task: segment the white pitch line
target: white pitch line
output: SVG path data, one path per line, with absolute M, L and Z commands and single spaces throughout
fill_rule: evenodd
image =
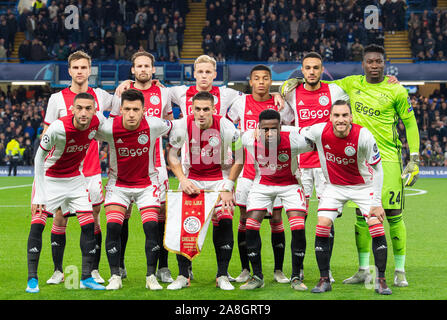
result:
M 0 205 L 0 208 L 16 208 L 27 207 L 31 207 L 31 205 Z
M 0 187 L 0 190 L 4 190 L 17 188 L 28 187 L 32 186 L 32 184 L 29 184 L 25 185 L 20 185 L 12 186 Z
M 429 192 L 426 190 L 418 189 L 408 188 L 405 190 L 412 191 L 416 191 L 416 193 L 407 194 L 404 196 L 412 196 L 426 194 Z

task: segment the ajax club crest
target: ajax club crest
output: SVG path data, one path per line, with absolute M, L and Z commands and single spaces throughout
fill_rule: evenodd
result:
M 139 142 L 142 146 L 143 145 L 147 143 L 149 139 L 147 135 L 145 134 L 143 134 L 139 136 L 138 139 L 138 144 Z
M 355 148 L 351 146 L 347 146 L 344 150 L 345 154 L 350 157 L 351 156 L 353 156 L 356 152 Z
M 200 219 L 194 216 L 189 216 L 191 217 L 188 217 L 184 220 L 183 225 L 184 230 L 190 234 L 194 234 L 200 231 L 201 225 Z

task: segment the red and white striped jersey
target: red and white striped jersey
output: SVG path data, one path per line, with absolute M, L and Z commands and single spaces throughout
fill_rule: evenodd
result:
M 258 125 L 259 114 L 264 110 L 271 109 L 278 111 L 278 106 L 276 106 L 273 97 L 265 101 L 256 101 L 251 94 L 249 95 L 241 96 L 234 102 L 228 111 L 227 116 L 234 123 L 238 123 L 240 131 L 244 132 L 251 129 L 256 129 Z M 246 159 L 243 170 L 242 177 L 253 180 L 256 174 L 253 160 L 250 154 L 246 154 Z M 284 108 L 281 112 L 281 121 L 284 123 L 288 123 L 293 122 L 293 114 L 290 108 Z
M 174 121 L 173 129 L 170 136 L 170 143 L 173 148 L 182 149 L 183 166 L 186 176 L 190 179 L 208 181 L 223 180 L 223 170 L 227 170 L 231 165 L 232 159 L 231 145 L 239 139 L 239 132 L 231 121 L 219 115 L 213 115 L 213 122 L 210 128 L 202 130 L 196 124 L 194 120 L 194 114 L 187 117 Z
M 99 127 L 97 135 L 99 139 L 108 142 L 110 148 L 109 165 L 109 177 L 116 179 L 116 185 L 120 187 L 133 188 L 144 188 L 156 183 L 157 171 L 155 168 L 155 154 L 154 149 L 157 138 L 167 134 L 171 131 L 172 123 L 168 120 L 164 120 L 154 117 L 143 117 L 139 127 L 135 130 L 129 130 L 125 129 L 122 123 L 122 116 L 118 116 L 107 120 Z
M 172 106 L 170 101 L 169 88 L 164 88 L 153 85 L 149 88 L 145 90 L 141 90 L 136 88 L 132 82 L 129 88 L 141 91 L 144 96 L 144 100 L 145 116 L 156 117 L 162 119 L 166 119 L 172 112 Z M 156 167 L 165 167 L 166 164 L 163 152 L 162 138 L 158 138 L 155 148 L 156 163 L 155 163 Z M 112 103 L 112 110 L 110 114 L 112 118 L 120 115 L 121 98 L 116 95 L 114 95 Z
M 230 107 L 235 100 L 235 99 L 244 94 L 240 92 L 225 86 L 213 86 L 210 92 L 214 97 L 215 114 L 225 116 L 229 107 Z M 195 86 L 186 86 L 178 86 L 170 87 L 171 97 L 171 101 L 180 106 L 182 113 L 184 117 L 188 115 L 192 114 L 192 99 L 195 94 L 199 92 Z
M 280 133 L 280 140 L 279 145 L 271 146 L 268 148 L 259 140 L 254 138 L 254 130 L 249 130 L 244 133 L 242 137 L 242 144 L 252 156 L 255 162 L 256 174 L 255 182 L 265 185 L 275 185 L 284 186 L 294 184 L 298 184 L 295 174 L 298 168 L 297 156 L 301 153 L 313 150 L 313 144 L 300 135 L 298 128 L 283 126 Z
M 296 89 L 286 95 L 285 99 L 286 105 L 294 114 L 294 118 L 295 126 L 301 128 L 313 125 L 319 123 L 324 123 L 329 121 L 330 110 L 331 106 L 335 101 L 340 100 L 349 101 L 349 97 L 337 84 L 329 84 L 321 82 L 321 86 L 318 90 L 312 91 L 306 90 L 304 84 L 299 85 Z M 320 167 L 317 151 L 314 151 L 309 153 L 300 154 L 299 164 L 301 168 L 315 168 Z
M 45 124 L 49 125 L 56 120 L 64 116 L 72 114 L 70 109 L 73 104 L 74 97 L 76 96 L 76 93 L 72 92 L 69 87 L 51 95 L 49 99 L 44 121 Z M 96 143 L 91 143 L 83 167 L 83 173 L 85 177 L 96 175 L 101 173 L 101 170 L 99 160 L 99 149 L 97 141 Z M 102 89 L 88 87 L 87 93 L 90 93 L 95 99 L 97 110 L 102 112 L 105 111 L 110 111 L 113 96 Z
M 46 176 L 60 178 L 68 178 L 80 175 L 86 155 L 93 137 L 94 138 L 100 124 L 105 119 L 99 111 L 92 119 L 90 126 L 87 130 L 81 131 L 75 128 L 73 124 L 73 115 L 68 115 L 54 121 L 48 128 L 41 140 L 40 146 L 44 151 L 49 152 L 45 160 L 44 167 Z
M 380 153 L 375 140 L 373 136 L 368 129 L 356 124 L 352 124 L 351 130 L 348 136 L 344 138 L 340 138 L 336 137 L 333 131 L 333 126 L 331 122 L 327 122 L 300 129 L 301 134 L 315 143 L 317 147 L 322 170 L 328 182 L 335 185 L 355 185 L 372 183 L 373 176 L 371 166 L 376 164 L 381 161 Z

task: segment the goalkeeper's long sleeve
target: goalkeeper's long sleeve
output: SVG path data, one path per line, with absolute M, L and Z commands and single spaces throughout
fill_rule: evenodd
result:
M 404 125 L 406 129 L 406 136 L 409 148 L 410 154 L 419 154 L 420 142 L 418 127 L 416 120 L 415 116 L 406 119 L 402 119 Z

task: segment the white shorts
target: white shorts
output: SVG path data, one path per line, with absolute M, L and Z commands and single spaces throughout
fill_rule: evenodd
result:
M 155 207 L 160 208 L 160 200 L 159 193 L 157 185 L 151 185 L 145 188 L 132 188 L 122 187 L 116 186 L 116 180 L 110 178 L 106 187 L 106 191 L 105 202 L 104 206 L 113 205 L 118 205 L 123 207 L 127 209 L 133 200 L 137 206 L 140 211 L 148 207 Z
M 254 181 L 250 179 L 246 178 L 240 177 L 237 181 L 235 193 L 235 197 L 236 205 L 241 207 L 246 207 L 247 203 L 247 199 L 250 191 L 252 188 Z M 282 208 L 281 202 L 277 197 L 274 201 L 273 207 L 274 209 L 278 209 Z
M 319 200 L 323 193 L 326 183 L 325 177 L 321 168 L 300 168 L 301 180 L 306 198 L 309 199 L 313 194 L 314 188 L 315 186 L 316 195 Z
M 169 191 L 169 181 L 168 174 L 166 166 L 163 166 L 155 168 L 158 172 L 158 186 L 160 197 L 160 203 L 163 204 L 166 202 L 166 193 L 168 189 Z
M 87 185 L 83 175 L 69 178 L 56 178 L 45 176 L 46 205 L 46 211 L 54 216 L 58 208 L 60 207 L 63 213 L 69 212 L 74 213 L 92 212 L 92 205 L 89 199 L 89 195 L 87 189 Z
M 319 201 L 318 212 L 318 216 L 326 217 L 334 221 L 337 216 L 339 211 L 347 201 L 351 200 L 358 205 L 361 211 L 362 215 L 366 218 L 369 214 L 370 209 L 373 203 L 373 191 L 372 187 L 368 185 L 358 186 L 344 186 L 328 184 L 327 183 L 324 194 Z
M 297 184 L 284 186 L 279 186 L 263 185 L 258 183 L 254 183 L 249 193 L 247 200 L 246 212 L 257 210 L 272 212 L 273 206 L 275 199 L 279 199 L 279 204 L 283 206 L 286 212 L 291 211 L 297 211 L 306 212 L 306 203 L 303 190 L 300 185 Z
M 104 202 L 104 196 L 103 191 L 101 174 L 97 174 L 97 175 L 86 177 L 85 178 L 87 185 L 87 187 L 91 201 L 93 206 L 100 205 Z

